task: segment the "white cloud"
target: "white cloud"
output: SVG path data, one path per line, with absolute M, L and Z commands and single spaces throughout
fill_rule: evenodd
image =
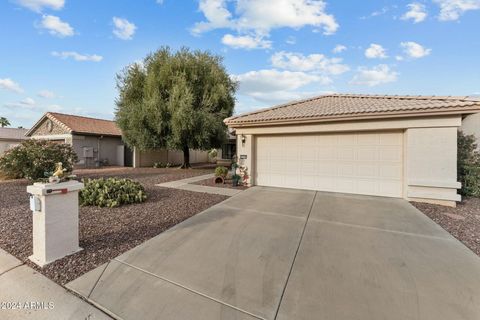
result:
M 73 36 L 74 34 L 74 29 L 66 22 L 62 21 L 59 17 L 51 15 L 43 15 L 42 19 L 40 23 L 39 27 L 47 30 L 51 34 L 60 37 L 64 37 Z
M 113 17 L 113 21 L 114 27 L 113 34 L 117 37 L 123 40 L 131 40 L 137 28 L 136 25 L 130 22 L 126 19 L 115 17 Z
M 307 95 L 313 95 L 312 92 L 306 92 L 303 90 L 297 90 L 303 87 L 314 84 L 326 85 L 331 83 L 331 80 L 327 77 L 319 75 L 310 74 L 303 72 L 282 71 L 274 69 L 263 69 L 265 70 L 251 71 L 243 74 L 231 76 L 234 80 L 239 81 L 239 94 L 248 96 L 262 102 L 272 102 L 285 101 L 302 98 Z
M 268 35 L 272 29 L 287 27 L 297 29 L 307 26 L 322 28 L 324 34 L 329 35 L 334 33 L 338 30 L 338 25 L 333 15 L 325 13 L 326 3 L 321 0 L 284 0 L 280 1 L 262 0 L 200 0 L 199 9 L 205 16 L 206 21 L 196 23 L 192 29 L 193 33 L 197 34 L 211 30 L 221 28 L 227 28 L 235 30 L 241 33 L 249 32 L 253 32 L 259 35 Z M 226 3 L 233 3 L 231 12 Z
M 398 73 L 390 69 L 389 65 L 381 64 L 369 69 L 365 67 L 360 67 L 357 73 L 350 82 L 351 84 L 362 85 L 371 86 L 369 87 L 376 86 L 382 84 L 393 82 L 397 80 Z
M 292 45 L 296 44 L 296 38 L 292 36 L 289 36 L 285 41 L 287 44 Z
M 63 110 L 63 107 L 59 105 L 55 104 L 51 104 L 53 105 L 50 105 L 46 107 L 45 108 L 46 111 L 54 112 L 58 112 Z
M 396 55 L 398 56 L 395 56 L 395 59 L 398 61 L 403 61 L 404 59 L 404 57 L 400 55 Z
M 399 45 L 404 49 L 404 53 L 409 57 L 415 59 L 424 57 L 430 54 L 432 49 L 428 49 L 419 44 L 415 42 L 403 42 Z
M 103 58 L 102 56 L 94 54 L 92 55 L 84 54 L 80 54 L 76 52 L 72 51 L 66 51 L 60 52 L 54 51 L 50 54 L 52 54 L 52 56 L 58 57 L 62 59 L 66 59 L 71 58 L 75 60 L 76 61 L 86 61 L 99 62 L 104 59 Z
M 34 106 L 35 104 L 35 100 L 29 97 L 26 98 L 19 102 L 23 105 L 30 106 Z
M 45 8 L 47 8 L 55 10 L 59 10 L 63 8 L 66 1 L 62 0 L 17 0 L 16 3 L 31 10 L 36 12 L 40 12 Z
M 229 34 L 225 34 L 222 39 L 222 43 L 233 48 L 237 49 L 241 48 L 246 49 L 256 49 L 261 48 L 263 49 L 271 47 L 271 41 L 265 40 L 259 36 L 254 36 L 256 37 L 245 35 L 247 36 L 236 36 Z
M 400 18 L 403 20 L 407 20 L 411 19 L 414 23 L 418 23 L 424 21 L 427 16 L 425 5 L 424 5 L 420 3 L 412 3 L 407 5 L 407 6 L 409 10 Z
M 24 91 L 18 83 L 9 78 L 2 78 L 4 79 L 0 79 L 0 88 L 10 91 L 18 93 L 22 93 Z
M 156 0 L 156 3 L 162 5 L 164 2 L 164 0 Z
M 347 50 L 347 47 L 343 45 L 339 45 L 341 44 L 337 45 L 336 45 L 332 51 L 334 53 L 340 53 Z
M 311 54 L 305 57 L 302 53 L 297 53 L 281 51 L 274 54 L 271 58 L 271 62 L 274 67 L 294 71 L 311 72 L 317 72 L 328 75 L 336 75 L 341 74 L 349 70 L 348 66 L 342 63 L 342 58 L 328 58 L 322 54 Z
M 381 45 L 372 43 L 369 48 L 368 47 L 365 51 L 365 55 L 366 57 L 371 59 L 376 58 L 387 58 L 386 51 Z
M 440 6 L 440 13 L 438 19 L 441 21 L 453 21 L 459 19 L 461 15 L 468 11 L 475 10 L 480 10 L 480 0 L 432 0 Z
M 40 97 L 49 99 L 54 98 L 56 97 L 55 93 L 52 92 L 48 90 L 43 90 L 37 93 L 39 94 L 36 94 Z

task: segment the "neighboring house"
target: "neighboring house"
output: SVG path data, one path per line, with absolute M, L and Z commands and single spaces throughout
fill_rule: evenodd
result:
M 132 151 L 126 146 L 122 140 L 122 133 L 120 129 L 114 121 L 93 118 L 59 113 L 51 112 L 46 112 L 27 133 L 27 136 L 36 139 L 44 139 L 72 145 L 78 156 L 79 160 L 76 167 L 96 167 L 102 165 L 108 165 L 142 167 L 151 167 L 156 162 L 179 164 L 183 163 L 183 152 L 174 150 L 156 149 L 157 150 L 142 151 L 136 150 Z M 204 151 L 191 150 L 190 155 L 191 163 L 208 162 L 208 153 Z
M 119 166 L 130 165 L 132 156 L 129 157 L 129 151 L 123 143 L 121 131 L 113 121 L 59 113 L 47 112 L 37 122 L 26 134 L 33 139 L 43 139 L 72 145 L 79 158 L 78 167 L 94 167 L 102 165 L 115 165 Z
M 25 135 L 29 129 L 17 128 L 0 128 L 0 157 L 8 150 L 18 145 L 23 141 L 29 139 Z
M 480 151 L 480 113 L 469 115 L 463 119 L 461 129 L 464 133 L 469 135 L 473 135 L 476 137 L 478 150 L 479 149 Z
M 236 130 L 238 156 L 249 171 L 249 184 L 254 185 L 293 188 L 402 198 L 414 201 L 428 202 L 454 206 L 461 196 L 456 193 L 461 184 L 457 180 L 457 130 L 462 124 L 462 117 L 480 112 L 480 101 L 472 101 L 465 97 L 344 95 L 338 94 L 317 97 L 227 118 L 224 123 Z

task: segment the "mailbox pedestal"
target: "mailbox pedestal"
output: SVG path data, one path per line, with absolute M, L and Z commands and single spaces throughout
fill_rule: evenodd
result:
M 76 181 L 66 181 L 68 182 L 50 184 L 38 183 L 27 187 L 27 192 L 31 194 L 30 205 L 33 216 L 33 255 L 28 258 L 41 267 L 47 264 L 81 250 L 79 246 L 78 215 L 79 206 L 78 201 L 78 193 L 83 187 L 83 183 Z

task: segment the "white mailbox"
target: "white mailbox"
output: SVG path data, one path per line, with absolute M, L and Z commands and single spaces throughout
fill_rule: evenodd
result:
M 70 181 L 59 183 L 37 183 L 27 187 L 27 192 L 31 194 L 30 202 L 30 206 L 33 216 L 33 255 L 29 257 L 33 262 L 42 267 L 47 264 L 81 250 L 79 246 L 78 215 L 79 208 L 78 199 L 78 193 L 83 187 L 83 183 L 76 181 Z

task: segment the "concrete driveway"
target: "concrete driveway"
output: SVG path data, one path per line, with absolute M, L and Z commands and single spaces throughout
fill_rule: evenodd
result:
M 72 282 L 68 286 L 111 314 L 124 319 L 343 319 L 388 320 L 402 319 L 441 320 L 480 319 L 480 259 L 454 238 L 404 200 L 285 189 L 255 187 L 241 193 L 195 216 Z

